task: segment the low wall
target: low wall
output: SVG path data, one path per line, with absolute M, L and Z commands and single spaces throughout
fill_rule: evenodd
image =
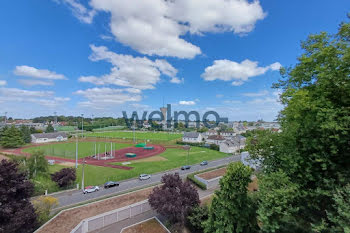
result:
M 148 202 L 148 200 L 145 200 L 140 202 L 124 207 L 111 211 L 86 219 L 82 220 L 71 232 L 72 233 L 85 233 L 100 229 L 108 225 L 127 219 L 151 210 L 151 208 Z
M 221 176 L 217 177 L 207 180 L 202 178 L 197 175 L 194 175 L 195 179 L 196 179 L 201 182 L 205 184 L 207 189 L 217 188 L 219 185 L 219 180 L 223 177 Z

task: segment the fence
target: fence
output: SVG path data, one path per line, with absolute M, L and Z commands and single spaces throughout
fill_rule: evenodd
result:
M 148 200 L 146 200 L 124 207 L 114 210 L 86 219 L 82 220 L 71 232 L 72 233 L 84 233 L 89 232 L 100 229 L 108 225 L 127 219 L 151 210 L 151 208 L 148 202 Z

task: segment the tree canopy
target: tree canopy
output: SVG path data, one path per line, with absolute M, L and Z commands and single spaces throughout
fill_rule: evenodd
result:
M 35 211 L 29 199 L 33 190 L 33 185 L 27 179 L 25 174 L 19 171 L 16 163 L 5 160 L 0 161 L 0 206 L 1 204 L 0 213 L 0 232 L 13 233 L 30 233 L 34 231 L 37 224 Z
M 188 181 L 184 182 L 182 180 L 178 173 L 173 174 L 167 174 L 163 175 L 161 181 L 164 185 L 155 187 L 149 197 L 149 202 L 152 208 L 156 210 L 160 214 L 164 216 L 172 223 L 178 223 L 182 225 L 184 224 L 187 216 L 193 207 L 198 206 L 199 202 L 199 197 L 197 191 Z
M 1 130 L 0 139 L 0 143 L 2 147 L 7 148 L 14 148 L 22 146 L 24 143 L 23 136 L 22 132 L 13 125 L 14 126 L 9 127 L 5 127 Z
M 350 179 L 350 58 L 350 23 L 342 23 L 337 33 L 333 35 L 324 32 L 314 35 L 310 35 L 306 41 L 302 42 L 303 53 L 298 59 L 298 63 L 293 67 L 281 69 L 282 79 L 273 86 L 282 92 L 280 99 L 285 108 L 280 113 L 278 119 L 281 125 L 282 133 L 262 133 L 252 136 L 248 141 L 248 148 L 253 158 L 261 158 L 263 162 L 263 170 L 264 176 L 269 177 L 260 181 L 261 185 L 268 187 L 270 182 L 278 171 L 284 183 L 271 187 L 271 191 L 264 190 L 266 195 L 277 195 L 281 192 L 279 204 L 275 202 L 274 206 L 280 205 L 284 209 L 288 204 L 288 218 L 295 220 L 289 222 L 296 227 L 300 226 L 307 232 L 331 232 L 335 224 L 329 216 L 337 212 L 334 194 L 338 189 L 346 186 Z M 278 225 L 282 226 L 284 221 L 277 208 L 272 208 L 269 213 L 279 221 Z M 277 229 L 273 220 L 261 217 L 262 225 L 271 229 Z M 272 202 L 261 197 L 261 203 Z M 288 189 L 283 191 L 280 187 L 285 187 L 288 183 Z M 295 186 L 295 190 L 290 188 Z

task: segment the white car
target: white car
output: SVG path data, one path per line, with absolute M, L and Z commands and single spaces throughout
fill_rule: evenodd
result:
M 94 192 L 99 191 L 99 187 L 97 186 L 88 186 L 84 188 L 83 192 L 84 194 Z
M 140 180 L 146 180 L 151 178 L 151 175 L 147 174 L 141 174 L 139 177 Z

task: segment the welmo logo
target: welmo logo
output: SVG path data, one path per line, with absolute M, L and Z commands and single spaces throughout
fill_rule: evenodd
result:
M 196 111 L 192 111 L 188 112 L 184 111 L 174 111 L 174 115 L 172 118 L 171 111 L 171 104 L 167 104 L 167 107 L 160 108 L 160 111 L 153 111 L 148 115 L 148 119 L 146 119 L 148 111 L 144 111 L 140 120 L 137 112 L 133 110 L 131 117 L 128 117 L 126 111 L 122 111 L 123 117 L 128 127 L 132 127 L 134 120 L 138 125 L 142 125 L 144 121 L 148 120 L 148 122 L 156 121 L 166 123 L 167 128 L 171 128 L 172 122 L 176 124 L 179 120 L 179 116 L 183 116 L 185 124 L 187 127 L 190 121 L 190 117 L 192 114 L 195 118 L 194 122 L 196 122 L 196 128 L 200 128 L 200 122 L 203 122 L 204 126 L 208 128 L 213 128 L 219 125 L 220 122 L 224 123 L 228 123 L 228 118 L 221 118 L 217 112 L 213 111 L 208 111 L 203 114 L 202 120 L 200 118 L 200 114 Z M 214 116 L 215 121 L 208 120 L 208 116 Z

